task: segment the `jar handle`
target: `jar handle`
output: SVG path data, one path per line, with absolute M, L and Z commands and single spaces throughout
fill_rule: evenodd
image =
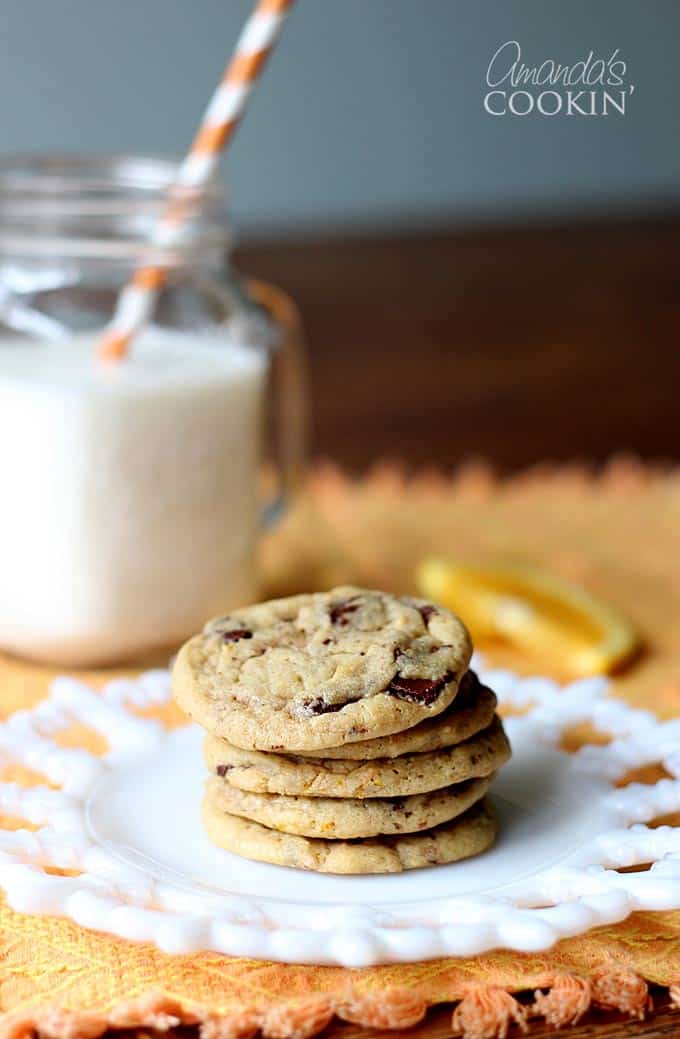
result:
M 287 294 L 274 286 L 258 280 L 246 279 L 244 285 L 248 297 L 265 310 L 277 327 L 279 334 L 272 360 L 273 398 L 272 403 L 275 461 L 269 468 L 264 482 L 275 487 L 263 507 L 261 521 L 263 527 L 268 528 L 278 519 L 302 481 L 308 436 L 308 412 L 304 339 L 298 308 Z

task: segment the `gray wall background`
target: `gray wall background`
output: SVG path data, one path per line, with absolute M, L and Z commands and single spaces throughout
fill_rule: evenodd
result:
M 677 70 L 680 47 L 680 1 L 669 0 L 300 0 L 225 164 L 237 223 L 245 232 L 303 232 L 327 226 L 396 227 L 477 221 L 610 217 L 668 210 L 680 204 L 680 95 Z M 0 4 L 0 150 L 181 152 L 185 148 L 250 5 L 243 0 L 3 0 Z M 592 50 L 606 57 L 618 46 L 636 89 L 625 117 L 492 118 L 482 110 L 486 69 L 493 51 L 507 39 L 518 39 L 529 64 L 551 57 L 571 64 Z

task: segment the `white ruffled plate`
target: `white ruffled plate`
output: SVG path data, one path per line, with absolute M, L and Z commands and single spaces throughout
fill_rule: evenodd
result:
M 514 757 L 500 772 L 493 794 L 502 824 L 498 842 L 487 854 L 461 863 L 384 876 L 356 877 L 320 875 L 248 861 L 213 847 L 200 827 L 199 808 L 205 771 L 201 753 L 202 732 L 192 725 L 167 733 L 159 723 L 138 717 L 129 708 L 164 702 L 170 694 L 166 671 L 147 672 L 136 680 L 114 680 L 101 695 L 69 678 L 55 680 L 49 700 L 0 724 L 0 757 L 40 771 L 61 790 L 0 784 L 0 811 L 40 825 L 39 830 L 0 831 L 0 883 L 13 907 L 21 912 L 63 915 L 86 927 L 153 944 L 170 954 L 207 950 L 262 959 L 355 966 L 447 956 L 469 956 L 497 947 L 529 952 L 546 949 L 559 939 L 623 919 L 636 909 L 656 910 L 680 908 L 680 829 L 639 825 L 680 807 L 680 720 L 661 724 L 649 712 L 635 711 L 607 696 L 605 680 L 591 679 L 560 687 L 550 680 L 482 670 L 482 676 L 505 704 L 528 712 L 506 720 Z M 54 735 L 74 722 L 83 722 L 106 737 L 112 750 L 103 758 L 55 744 Z M 613 738 L 607 746 L 588 746 L 571 755 L 557 749 L 564 731 L 585 720 Z M 633 767 L 661 762 L 674 779 L 617 789 L 613 784 Z M 46 866 L 82 871 L 74 878 L 45 873 Z M 621 873 L 617 869 L 649 863 L 651 870 Z

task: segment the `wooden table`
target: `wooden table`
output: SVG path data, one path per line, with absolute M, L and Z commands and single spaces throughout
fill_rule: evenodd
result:
M 508 471 L 549 458 L 600 460 L 623 448 L 649 458 L 679 458 L 680 449 L 680 216 L 660 222 L 571 228 L 436 233 L 413 236 L 253 243 L 237 251 L 241 269 L 285 288 L 301 306 L 310 348 L 311 391 L 314 404 L 313 451 L 360 470 L 380 456 L 399 457 L 412 464 L 451 466 L 472 455 L 483 455 Z M 680 1034 L 680 1016 L 657 997 L 657 1008 L 645 1023 L 623 1021 L 620 1015 L 592 1014 L 582 1025 L 565 1033 L 572 1039 L 615 1036 L 658 1037 Z M 433 1039 L 449 1036 L 450 1007 L 433 1010 L 417 1034 Z M 335 1025 L 329 1036 L 362 1039 L 370 1033 L 356 1027 Z M 539 1038 L 551 1030 L 535 1023 L 531 1034 Z
M 625 448 L 656 459 L 679 453 L 680 319 L 680 216 L 660 222 L 574 228 L 437 233 L 412 236 L 259 243 L 241 247 L 236 257 L 241 269 L 285 288 L 301 306 L 310 348 L 311 386 L 314 404 L 313 450 L 361 470 L 377 457 L 400 457 L 413 464 L 450 466 L 471 455 L 487 456 L 508 470 L 546 459 L 603 458 Z

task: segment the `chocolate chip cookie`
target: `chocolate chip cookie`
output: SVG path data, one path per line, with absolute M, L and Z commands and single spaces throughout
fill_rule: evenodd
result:
M 212 842 L 224 849 L 252 859 L 277 865 L 334 874 L 362 874 L 395 873 L 410 869 L 455 862 L 484 852 L 493 844 L 497 831 L 496 817 L 488 800 L 484 799 L 454 820 L 419 834 L 378 837 L 351 841 L 311 838 L 278 832 L 255 822 L 224 813 L 206 797 L 203 802 L 202 817 L 204 826 Z
M 258 793 L 327 798 L 352 798 L 401 797 L 426 793 L 496 772 L 510 758 L 510 748 L 500 720 L 496 719 L 488 729 L 455 746 L 429 753 L 409 754 L 394 758 L 366 761 L 288 756 L 241 750 L 216 737 L 208 737 L 205 744 L 205 759 L 209 770 L 240 790 Z
M 212 621 L 180 650 L 173 671 L 173 691 L 178 705 L 209 732 L 241 748 L 292 753 L 319 750 L 391 735 L 440 714 L 454 699 L 473 650 L 466 627 L 450 611 L 422 600 L 346 586 L 329 592 L 296 596 L 263 603 Z
M 326 748 L 323 752 L 324 759 L 338 758 L 368 761 L 379 758 L 391 758 L 413 753 L 421 753 L 449 747 L 459 743 L 488 727 L 492 722 L 497 704 L 496 696 L 491 690 L 481 684 L 473 671 L 468 671 L 462 678 L 455 699 L 443 712 L 412 727 L 388 736 L 348 743 L 336 748 Z M 314 756 L 314 752 L 298 751 L 299 756 Z
M 402 797 L 359 800 L 350 798 L 315 798 L 270 794 L 255 794 L 238 789 L 214 776 L 207 780 L 205 798 L 219 811 L 243 817 L 283 833 L 331 839 L 351 839 L 382 835 L 419 832 L 456 818 L 484 796 L 491 782 L 491 777 L 478 778 L 425 794 Z

